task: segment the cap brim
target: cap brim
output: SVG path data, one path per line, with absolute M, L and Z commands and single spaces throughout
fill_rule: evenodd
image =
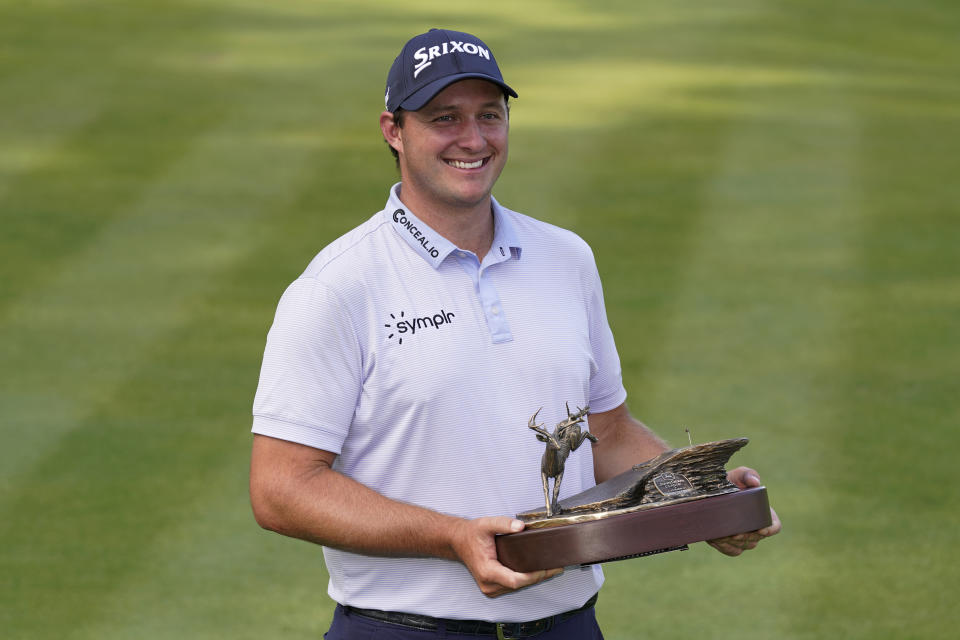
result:
M 486 80 L 500 87 L 509 95 L 514 98 L 518 97 L 517 93 L 505 83 L 488 75 L 480 73 L 463 73 L 443 77 L 428 84 L 412 94 L 397 106 L 408 111 L 417 111 L 428 103 L 431 99 L 448 86 L 461 80 L 473 78 Z

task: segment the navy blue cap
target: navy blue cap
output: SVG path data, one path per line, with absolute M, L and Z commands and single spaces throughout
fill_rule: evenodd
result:
M 386 110 L 393 112 L 400 108 L 412 111 L 418 110 L 428 103 L 435 95 L 454 82 L 470 78 L 484 79 L 499 85 L 506 93 L 515 98 L 518 94 L 505 83 L 495 59 L 489 48 L 478 37 L 462 32 L 438 29 L 432 29 L 426 33 L 416 36 L 407 42 L 391 66 L 387 80 L 385 99 Z

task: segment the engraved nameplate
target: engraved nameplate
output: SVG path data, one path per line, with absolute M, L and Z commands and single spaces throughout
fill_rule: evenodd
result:
M 667 497 L 676 496 L 692 489 L 692 485 L 686 477 L 676 473 L 667 472 L 656 475 L 652 480 L 655 487 L 661 494 Z

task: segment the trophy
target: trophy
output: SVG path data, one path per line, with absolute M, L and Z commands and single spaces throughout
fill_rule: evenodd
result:
M 547 447 L 540 463 L 545 505 L 516 515 L 526 526 L 521 532 L 496 536 L 498 560 L 515 571 L 527 572 L 542 569 L 601 563 L 687 549 L 689 544 L 757 530 L 772 524 L 766 487 L 739 489 L 727 480 L 725 465 L 733 454 L 748 443 L 747 437 L 701 444 L 670 450 L 592 488 L 563 500 L 558 499 L 566 459 L 587 439 L 597 443 L 597 437 L 579 428 L 589 411 L 587 406 L 573 414 L 567 405 L 567 417 L 550 432 L 535 422 L 540 410 L 529 419 L 528 426 Z

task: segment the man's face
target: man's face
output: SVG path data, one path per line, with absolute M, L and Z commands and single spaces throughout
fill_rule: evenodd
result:
M 483 203 L 490 193 L 506 162 L 508 147 L 508 114 L 502 90 L 498 86 L 484 80 L 469 79 L 454 83 L 439 93 L 420 110 L 406 113 L 401 135 L 400 164 L 403 194 L 415 195 L 420 202 L 438 208 L 468 208 Z

